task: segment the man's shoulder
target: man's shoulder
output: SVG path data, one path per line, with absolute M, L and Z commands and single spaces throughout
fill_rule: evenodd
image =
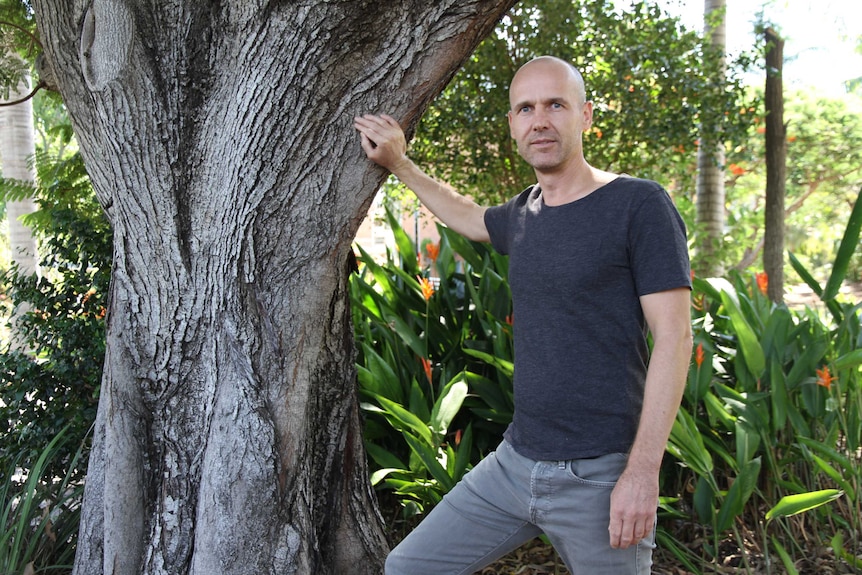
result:
M 659 191 L 665 192 L 665 188 L 656 181 L 648 179 L 640 178 L 626 174 L 621 174 L 608 185 L 631 191 L 638 191 L 644 193 L 649 193 Z

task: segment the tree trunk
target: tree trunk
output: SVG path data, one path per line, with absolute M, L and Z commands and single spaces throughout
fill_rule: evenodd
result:
M 0 106 L 0 156 L 3 177 L 35 184 L 35 175 L 30 162 L 35 153 L 33 109 L 32 100 L 28 99 L 12 106 Z M 23 274 L 35 274 L 37 267 L 37 250 L 35 238 L 31 229 L 21 222 L 21 217 L 35 211 L 36 206 L 32 198 L 8 201 L 6 205 L 9 231 L 11 259 Z M 30 91 L 29 73 L 16 90 L 11 90 L 9 102 L 13 102 L 25 97 Z
M 720 256 L 724 233 L 725 211 L 725 196 L 724 175 L 725 153 L 720 136 L 708 130 L 702 130 L 698 152 L 698 170 L 696 186 L 696 220 L 699 239 L 697 243 L 697 256 L 694 261 L 698 275 L 709 277 L 720 276 L 723 272 Z M 704 34 L 709 36 L 711 44 L 721 55 L 722 75 L 724 67 L 724 54 L 726 50 L 726 29 L 725 0 L 704 0 Z M 715 79 L 717 83 L 725 82 L 723 77 Z
M 783 105 L 783 83 L 782 78 L 784 42 L 772 28 L 765 30 L 765 40 L 767 45 L 766 62 L 765 107 L 766 114 L 765 129 L 766 190 L 763 265 L 769 279 L 767 294 L 773 302 L 779 303 L 783 301 L 784 293 L 783 282 L 786 170 L 786 128 L 784 124 Z
M 346 264 L 352 238 L 385 174 L 365 159 L 351 123 L 356 114 L 387 111 L 409 127 L 514 0 L 366 2 L 311 1 L 279 2 L 173 0 L 159 3 L 114 0 L 36 0 L 33 5 L 50 64 L 69 111 L 97 194 L 113 225 L 115 246 L 105 373 L 83 510 L 75 574 L 379 574 L 387 545 L 367 475 L 356 394 Z

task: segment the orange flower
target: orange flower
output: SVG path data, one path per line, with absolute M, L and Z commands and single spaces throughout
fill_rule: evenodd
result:
M 825 366 L 821 369 L 816 369 L 817 379 L 817 385 L 824 387 L 830 391 L 832 383 L 837 379 L 831 374 L 828 366 Z
M 737 176 L 741 176 L 745 174 L 746 170 L 738 164 L 732 163 L 727 167 L 733 175 Z
M 765 134 L 766 129 L 765 126 L 759 126 L 756 130 L 757 133 L 760 134 Z
M 593 131 L 598 139 L 601 139 L 603 135 L 603 133 L 599 128 L 595 127 L 594 126 Z
M 435 291 L 433 286 L 428 279 L 429 278 L 419 277 L 420 288 L 424 299 L 427 301 L 434 295 Z
M 695 362 L 699 370 L 700 369 L 704 360 L 704 355 L 703 344 L 699 343 L 696 349 L 695 354 Z
M 768 274 L 765 272 L 755 273 L 755 277 L 757 285 L 762 294 L 766 295 L 768 287 Z
M 513 326 L 513 314 L 510 314 L 506 316 L 505 321 L 509 326 Z
M 700 294 L 692 297 L 692 306 L 695 310 L 700 311 L 704 310 L 705 294 Z
M 439 255 L 440 249 L 439 244 L 432 243 L 428 243 L 425 247 L 426 253 L 430 260 L 437 262 L 436 261 Z
M 426 358 L 420 358 L 425 374 L 430 385 L 432 382 L 432 368 L 430 360 Z

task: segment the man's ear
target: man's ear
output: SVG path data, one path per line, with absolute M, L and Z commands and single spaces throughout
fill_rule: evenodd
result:
M 513 114 L 511 110 L 507 112 L 507 117 L 510 133 L 510 137 L 515 140 L 515 136 L 512 132 L 512 124 Z
M 583 130 L 584 132 L 588 131 L 591 127 L 593 122 L 593 101 L 586 101 L 583 107 L 583 115 L 584 125 Z

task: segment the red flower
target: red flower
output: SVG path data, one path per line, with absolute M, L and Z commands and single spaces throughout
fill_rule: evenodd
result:
M 420 358 L 421 362 L 429 384 L 433 383 L 432 382 L 432 368 L 430 360 L 426 358 Z
M 427 302 L 434 295 L 435 291 L 433 286 L 427 278 L 421 277 L 417 279 L 419 279 L 420 287 L 423 297 Z
M 695 362 L 698 369 L 700 369 L 704 360 L 704 354 L 703 343 L 698 343 L 695 353 Z
M 755 277 L 757 285 L 762 294 L 766 295 L 768 287 L 768 274 L 765 272 L 755 273 Z
M 440 248 L 439 244 L 432 243 L 428 243 L 425 247 L 426 253 L 429 259 L 436 262 L 439 255 Z
M 509 326 L 513 326 L 513 314 L 510 314 L 506 316 L 505 321 Z
M 745 174 L 746 170 L 741 166 L 732 162 L 728 167 L 728 168 L 733 175 L 737 176 L 741 176 Z
M 830 391 L 832 383 L 837 379 L 831 374 L 828 366 L 825 366 L 821 369 L 816 369 L 817 379 L 817 385 L 824 387 Z

